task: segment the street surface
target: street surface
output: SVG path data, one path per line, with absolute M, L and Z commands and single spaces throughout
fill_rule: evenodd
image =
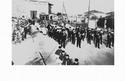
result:
M 15 65 L 25 65 L 23 64 L 32 65 L 29 63 L 33 63 L 30 61 L 34 61 L 34 60 L 36 57 L 40 59 L 41 58 L 39 52 L 43 55 L 44 59 L 45 60 L 47 65 L 60 65 L 61 63 L 61 62 L 57 57 L 55 54 L 55 52 L 58 48 L 59 45 L 58 44 L 56 41 L 50 38 L 46 35 L 44 35 L 41 33 L 37 33 L 33 36 L 35 37 L 27 36 L 29 37 L 20 43 L 14 44 L 12 46 L 13 50 L 12 57 L 13 60 Z M 114 63 L 114 48 L 106 48 L 104 44 L 103 45 L 102 44 L 100 49 L 96 48 L 95 48 L 94 44 L 89 45 L 86 41 L 87 40 L 83 41 L 82 42 L 81 48 L 76 47 L 76 45 L 70 44 L 72 43 L 68 42 L 66 47 L 65 50 L 68 55 L 72 58 L 78 58 L 79 60 L 80 65 L 113 65 Z

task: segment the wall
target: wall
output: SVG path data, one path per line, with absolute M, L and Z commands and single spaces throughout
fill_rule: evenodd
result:
M 46 3 L 36 2 L 31 2 L 27 0 L 12 0 L 12 16 L 17 17 L 24 15 L 27 17 L 30 17 L 30 11 L 33 10 L 37 11 L 37 15 L 38 17 L 40 13 L 43 13 L 48 14 L 48 3 L 44 2 Z

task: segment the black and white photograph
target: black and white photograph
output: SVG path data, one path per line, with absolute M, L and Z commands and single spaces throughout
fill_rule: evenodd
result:
M 12 46 L 12 55 L 11 65 L 68 65 L 102 65 L 115 65 L 115 61 L 114 57 L 115 57 L 114 49 L 115 44 L 114 42 L 115 38 L 114 34 L 115 24 L 114 19 L 115 21 L 114 14 L 114 0 L 12 0 L 12 10 L 11 23 L 12 33 L 10 33 L 12 40 L 11 38 Z

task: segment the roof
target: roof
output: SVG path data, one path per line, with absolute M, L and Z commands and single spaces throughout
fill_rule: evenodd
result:
M 53 5 L 53 4 L 47 1 L 41 0 L 30 0 L 28 1 L 35 2 L 46 3 L 50 4 L 48 5 Z

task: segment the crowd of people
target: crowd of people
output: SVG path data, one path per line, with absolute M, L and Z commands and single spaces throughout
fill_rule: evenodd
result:
M 25 19 L 24 18 L 24 17 L 19 18 L 15 17 L 13 17 L 12 20 L 12 28 L 13 26 L 12 30 L 13 28 L 12 35 L 12 41 L 15 43 L 19 43 L 25 39 L 27 38 L 27 34 L 31 35 L 31 28 L 29 22 Z
M 95 46 L 95 47 L 100 48 L 100 45 L 104 43 L 103 36 L 106 35 L 107 35 L 105 42 L 106 47 L 109 47 L 114 46 L 114 32 L 106 31 L 106 33 L 103 29 L 99 30 L 97 28 L 93 29 L 92 29 L 85 27 L 79 26 L 73 27 L 70 25 L 67 26 L 65 23 L 65 25 L 61 25 L 57 23 L 59 22 L 54 22 L 47 20 L 43 21 L 42 19 L 41 21 L 39 20 L 36 21 L 31 19 L 26 19 L 24 16 L 20 18 L 13 18 L 13 28 L 12 37 L 12 41 L 19 42 L 20 42 L 27 38 L 27 34 L 28 35 L 32 36 L 33 32 L 33 28 L 37 28 L 35 29 L 39 31 L 41 30 L 39 29 L 44 27 L 47 28 L 47 32 L 48 36 L 52 38 L 60 44 L 58 45 L 60 45 L 64 48 L 65 48 L 67 43 L 70 42 L 75 45 L 75 43 L 77 47 L 81 48 L 81 42 L 86 40 L 88 44 L 91 44 L 92 42 L 93 40 L 93 42 Z M 35 24 L 37 23 L 38 25 Z M 47 26 L 46 24 L 47 22 Z
M 74 60 L 63 50 L 60 48 L 65 48 L 68 42 L 70 42 L 74 45 L 75 45 L 80 48 L 81 48 L 81 45 L 82 41 L 87 41 L 88 44 L 94 44 L 96 48 L 99 48 L 100 50 L 100 45 L 104 44 L 105 45 L 109 48 L 114 47 L 114 32 L 107 29 L 106 28 L 106 32 L 105 29 L 98 30 L 98 28 L 93 29 L 86 27 L 80 26 L 76 26 L 74 27 L 69 24 L 71 23 L 66 23 L 62 25 L 57 22 L 59 21 L 45 20 L 39 20 L 28 19 L 23 16 L 20 18 L 13 17 L 12 20 L 12 25 L 13 29 L 12 34 L 12 41 L 15 43 L 19 43 L 24 40 L 27 39 L 27 35 L 31 36 L 32 37 L 34 32 L 33 29 L 34 27 L 37 31 L 38 32 L 43 33 L 43 31 L 41 31 L 41 27 L 42 29 L 43 27 L 47 29 L 47 35 L 53 39 L 58 42 L 59 46 L 60 45 L 58 50 L 57 50 L 55 54 L 58 55 L 59 59 L 62 61 L 62 65 L 79 65 L 79 60 L 80 59 L 76 58 Z
M 25 16 L 23 16 L 18 18 L 16 17 L 12 17 L 12 28 L 13 26 L 12 31 L 13 29 L 12 34 L 12 41 L 15 43 L 20 43 L 20 42 L 25 40 L 26 38 L 27 40 L 28 35 L 32 37 L 34 33 L 40 31 L 38 32 L 43 32 L 40 30 L 44 27 L 47 27 L 45 25 L 46 21 L 42 21 L 42 24 L 40 20 L 37 20 L 25 18 Z
M 73 28 L 70 27 L 66 28 L 68 27 L 63 27 L 59 28 L 56 26 L 49 25 L 48 28 L 48 35 L 55 40 L 64 48 L 65 48 L 67 43 L 70 42 L 75 45 L 75 43 L 77 47 L 81 48 L 81 42 L 86 40 L 88 44 L 92 44 L 92 43 L 96 46 L 94 47 L 100 48 L 100 44 L 101 45 L 104 43 L 106 46 L 107 47 L 111 48 L 111 45 L 113 48 L 114 44 L 114 33 L 112 32 L 107 31 L 103 31 L 101 28 L 101 30 L 95 29 L 85 28 L 81 27 L 77 27 Z M 104 35 L 107 35 L 106 40 L 103 39 Z
M 78 58 L 72 59 L 65 51 L 61 49 L 62 47 L 60 45 L 59 47 L 56 51 L 55 54 L 56 54 L 58 58 L 56 59 L 60 59 L 62 61 L 61 64 L 62 65 L 79 65 L 79 59 Z

